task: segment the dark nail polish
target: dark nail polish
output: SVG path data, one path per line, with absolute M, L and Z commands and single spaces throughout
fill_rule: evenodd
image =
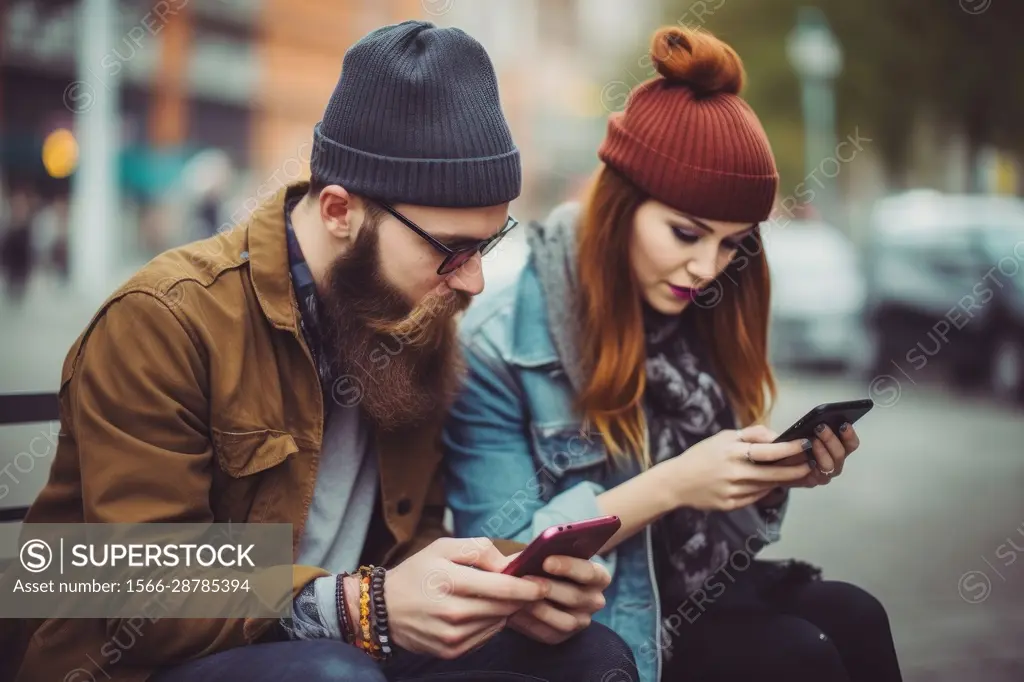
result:
M 804 451 L 807 451 L 812 449 L 812 441 L 809 439 L 804 439 L 801 444 Z
M 839 430 L 841 433 L 845 433 L 848 429 L 850 425 L 849 423 L 844 423 L 840 426 Z
M 820 435 L 824 430 L 825 429 L 825 425 L 824 424 L 820 424 L 815 427 L 815 433 Z

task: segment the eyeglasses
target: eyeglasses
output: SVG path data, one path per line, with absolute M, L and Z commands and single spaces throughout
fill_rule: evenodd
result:
M 450 274 L 464 265 L 478 253 L 482 256 L 487 255 L 502 238 L 518 225 L 518 221 L 510 215 L 502 228 L 489 238 L 454 249 L 442 243 L 401 213 L 385 202 L 375 201 L 378 205 L 433 246 L 437 250 L 445 256 L 437 271 L 438 275 Z

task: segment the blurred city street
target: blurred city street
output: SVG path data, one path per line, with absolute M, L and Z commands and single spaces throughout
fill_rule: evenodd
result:
M 877 595 L 888 609 L 906 681 L 1024 680 L 1021 646 L 1024 635 L 1024 552 L 1013 548 L 1024 548 L 1024 417 L 1021 412 L 995 406 L 984 400 L 970 400 L 934 386 L 904 384 L 898 401 L 888 407 L 877 406 L 857 427 L 863 446 L 849 460 L 841 478 L 826 487 L 795 492 L 780 542 L 768 551 L 769 557 L 796 556 L 821 566 L 828 578 L 852 581 Z M 817 403 L 866 396 L 868 382 L 783 374 L 774 426 L 782 428 Z
M 858 426 L 863 446 L 849 462 L 841 478 L 826 487 L 795 492 L 780 543 L 767 552 L 772 557 L 796 556 L 821 566 L 827 578 L 853 581 L 877 595 L 888 607 L 907 682 L 1019 682 L 1024 676 L 1020 651 L 1024 636 L 1024 548 L 1024 520 L 1024 413 L 985 400 L 960 397 L 937 386 L 906 382 L 874 397 L 879 404 Z M 0 352 L 11 361 L 0 363 L 0 385 L 6 390 L 54 391 L 65 352 L 95 309 L 70 296 L 54 297 L 40 281 L 20 311 L 0 303 Z M 5 477 L 10 492 L 0 505 L 28 504 L 45 480 L 57 426 L 44 424 L 0 430 L 0 467 L 20 478 L 17 486 Z M 862 397 L 869 393 L 868 380 L 781 372 L 780 399 L 772 425 L 779 431 L 818 403 Z M 17 525 L 0 526 L 0 558 L 13 555 Z M 494 280 L 511 276 L 500 267 Z M 509 259 L 521 256 L 510 248 Z

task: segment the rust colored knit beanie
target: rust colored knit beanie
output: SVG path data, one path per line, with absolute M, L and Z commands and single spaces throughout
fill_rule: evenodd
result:
M 739 96 L 745 76 L 740 58 L 732 48 L 705 31 L 673 27 L 660 28 L 652 38 L 651 57 L 660 75 L 634 88 L 624 110 L 610 116 L 606 137 L 599 150 L 599 159 L 622 174 L 652 198 L 682 212 L 707 219 L 755 223 L 769 218 L 778 185 L 778 174 L 770 144 L 758 118 L 748 104 Z

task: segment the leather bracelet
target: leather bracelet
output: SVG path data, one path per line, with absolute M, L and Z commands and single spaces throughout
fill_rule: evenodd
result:
M 336 605 L 338 613 L 339 622 L 341 626 L 342 641 L 346 644 L 351 644 L 355 636 L 349 616 L 345 594 L 344 578 L 348 576 L 348 573 L 342 573 L 337 575 L 336 584 Z
M 375 632 L 382 656 L 385 660 L 391 656 L 392 652 L 386 603 L 384 597 L 384 584 L 386 576 L 386 571 L 383 567 L 377 566 L 371 571 L 371 591 L 374 608 L 374 620 Z

